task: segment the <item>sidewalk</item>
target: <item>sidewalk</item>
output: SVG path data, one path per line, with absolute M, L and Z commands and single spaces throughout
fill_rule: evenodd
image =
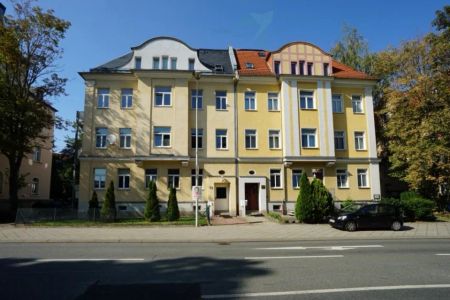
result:
M 425 222 L 405 223 L 405 229 L 397 232 L 386 230 L 347 232 L 335 229 L 326 224 L 280 224 L 265 220 L 260 223 L 215 226 L 191 227 L 176 226 L 166 227 L 62 227 L 40 227 L 5 225 L 0 225 L 0 243 L 17 242 L 72 242 L 76 243 L 91 242 L 221 242 L 257 241 L 288 241 L 311 240 L 376 239 L 435 238 L 450 238 L 450 222 Z

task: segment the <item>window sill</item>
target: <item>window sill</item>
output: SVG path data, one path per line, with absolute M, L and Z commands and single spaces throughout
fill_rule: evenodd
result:
M 302 149 L 319 150 L 318 149 L 320 148 L 318 147 L 303 147 L 302 145 Z
M 220 149 L 216 148 L 217 151 L 227 151 L 230 149 L 226 148 L 221 149 L 223 148 Z
M 345 112 L 344 111 L 340 112 L 334 112 L 333 110 L 333 114 L 345 114 Z
M 270 187 L 271 190 L 283 190 L 283 187 Z
M 319 109 L 315 108 L 300 108 L 300 110 L 311 111 L 316 111 Z
M 255 109 L 245 109 L 246 112 L 256 112 L 259 110 Z
M 226 112 L 229 110 L 227 109 L 217 109 L 216 107 L 216 111 L 221 112 Z
M 117 188 L 117 191 L 129 191 L 132 189 L 128 188 Z
M 362 112 L 353 112 L 353 114 L 358 115 L 363 115 L 366 113 Z
M 359 189 L 370 189 L 370 187 L 368 186 L 358 186 Z
M 280 112 L 279 108 L 278 110 L 268 110 L 268 112 Z
M 170 149 L 173 147 L 169 146 L 154 146 L 154 148 L 161 149 Z
M 345 189 L 349 190 L 351 188 L 349 187 L 336 187 L 341 190 L 342 189 L 343 190 L 347 190 Z
M 269 150 L 274 151 L 278 151 L 283 149 L 280 148 L 269 148 Z
M 96 107 L 96 108 L 101 110 L 108 109 L 110 108 L 108 107 Z
M 173 106 L 171 105 L 154 105 L 155 108 L 170 108 Z
M 368 150 L 366 149 L 355 149 L 355 151 L 361 152 L 365 152 Z
M 256 151 L 254 150 L 259 150 L 259 148 L 245 148 L 245 150 Z
M 135 108 L 133 107 L 121 107 L 121 110 L 132 110 Z
M 132 150 L 131 146 L 130 148 L 119 147 L 120 150 Z

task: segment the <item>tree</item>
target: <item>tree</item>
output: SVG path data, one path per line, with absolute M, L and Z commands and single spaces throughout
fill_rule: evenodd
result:
M 0 152 L 7 157 L 9 165 L 9 195 L 12 211 L 17 208 L 20 172 L 20 166 L 25 155 L 32 152 L 33 147 L 42 143 L 48 137 L 45 130 L 54 127 L 55 121 L 51 107 L 46 99 L 52 96 L 57 96 L 64 93 L 64 87 L 66 80 L 58 76 L 55 71 L 55 62 L 62 56 L 62 49 L 60 43 L 69 27 L 70 23 L 55 16 L 52 10 L 43 11 L 39 6 L 32 6 L 31 1 L 25 0 L 14 5 L 15 17 L 5 17 L 0 25 Z
M 297 219 L 301 222 L 305 222 L 310 223 L 314 221 L 314 209 L 310 183 L 307 177 L 306 173 L 303 173 L 300 179 L 300 189 L 296 204 L 295 213 Z
M 157 191 L 156 182 L 152 181 L 150 181 L 149 186 L 149 191 L 146 203 L 146 205 L 144 213 L 145 218 L 151 221 L 152 222 L 160 221 L 161 217 L 160 216 L 160 211 L 159 202 L 157 196 Z
M 98 219 L 98 214 L 99 204 L 98 197 L 96 191 L 93 191 L 92 197 L 90 201 L 89 202 L 89 217 L 94 219 L 94 220 Z
M 326 217 L 330 215 L 333 212 L 334 208 L 333 200 L 332 196 L 324 185 L 322 181 L 318 179 L 313 179 L 311 186 L 311 192 L 313 201 L 314 213 L 314 222 L 319 223 L 324 221 Z
M 171 187 L 170 186 L 170 191 L 169 195 L 167 211 L 167 220 L 170 221 L 175 221 L 179 219 L 180 217 L 180 213 L 179 211 L 175 188 Z
M 109 221 L 115 221 L 116 219 L 116 212 L 117 214 L 115 202 L 114 185 L 113 181 L 111 181 L 106 193 L 103 204 L 101 210 L 101 215 L 104 220 Z

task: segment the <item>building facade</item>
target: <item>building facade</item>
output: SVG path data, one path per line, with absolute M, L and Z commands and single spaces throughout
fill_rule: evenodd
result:
M 114 181 L 119 210 L 142 210 L 148 191 L 146 187 L 150 180 L 156 180 L 159 199 L 164 209 L 167 202 L 169 185 L 176 188 L 180 209 L 186 212 L 193 212 L 192 187 L 196 185 L 195 155 L 198 155 L 199 184 L 202 188 L 200 210 L 209 202 L 216 213 L 243 214 L 250 211 L 280 210 L 285 206 L 292 211 L 299 191 L 299 179 L 302 173 L 322 180 L 337 202 L 348 199 L 367 201 L 377 199 L 380 192 L 372 100 L 372 88 L 377 80 L 337 62 L 328 54 L 312 44 L 301 42 L 290 43 L 275 51 L 247 49 L 194 49 L 178 39 L 158 36 L 132 48 L 130 53 L 81 74 L 85 81 L 84 135 L 80 163 L 80 209 L 86 209 L 93 190 L 102 198 L 110 181 Z

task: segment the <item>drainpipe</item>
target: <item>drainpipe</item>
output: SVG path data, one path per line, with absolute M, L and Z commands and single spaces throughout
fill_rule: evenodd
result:
M 239 79 L 239 75 L 237 70 L 235 70 L 235 75 L 233 79 L 233 85 L 234 107 L 234 137 L 235 143 L 234 147 L 235 153 L 235 169 L 236 191 L 236 214 L 239 215 L 240 204 L 239 197 L 239 177 L 238 150 L 238 121 L 237 100 L 237 87 Z

